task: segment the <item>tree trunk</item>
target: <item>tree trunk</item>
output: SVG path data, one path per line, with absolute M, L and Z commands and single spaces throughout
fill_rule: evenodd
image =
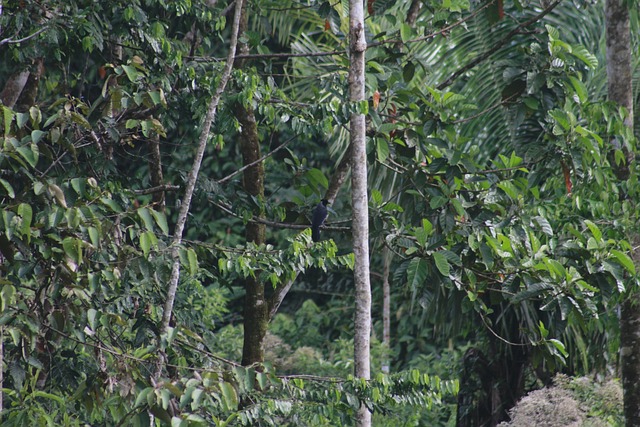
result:
M 370 380 L 370 342 L 371 320 L 371 300 L 368 233 L 368 202 L 365 115 L 358 112 L 365 97 L 365 83 L 364 62 L 366 46 L 364 22 L 364 6 L 362 0 L 350 0 L 350 41 L 349 96 L 352 107 L 356 109 L 352 114 L 350 119 L 352 188 L 352 227 L 355 262 L 354 270 L 355 292 L 354 352 L 355 377 Z M 371 427 L 371 414 L 363 403 L 356 416 L 356 427 Z
M 242 364 L 246 366 L 264 361 L 264 340 L 269 320 L 269 306 L 266 301 L 264 285 L 258 278 L 260 272 L 256 272 L 254 277 L 250 277 L 245 280 L 244 325 L 244 338 Z M 241 105 L 236 105 L 236 116 L 240 122 L 242 129 L 240 135 L 240 145 L 244 166 L 253 163 L 261 157 L 261 153 L 255 117 L 253 111 Z M 261 201 L 264 197 L 264 167 L 261 161 L 243 171 L 243 184 L 245 191 Z M 265 240 L 266 229 L 264 224 L 253 222 L 248 222 L 246 228 L 246 238 L 248 242 L 253 242 L 257 244 L 263 244 Z M 264 211 L 260 209 L 253 214 L 259 218 L 264 218 Z
M 264 361 L 264 340 L 270 318 L 270 307 L 265 295 L 265 286 L 259 279 L 259 272 L 255 272 L 255 276 L 245 279 L 244 322 L 244 331 L 242 365 L 247 366 Z M 261 160 L 261 150 L 256 121 L 253 109 L 245 106 L 240 102 L 235 105 L 235 114 L 241 126 L 239 143 L 245 169 L 243 173 L 243 186 L 246 192 L 251 195 L 262 204 L 264 197 L 264 165 Z M 252 242 L 259 245 L 265 243 L 266 227 L 263 223 L 248 222 L 245 229 L 245 235 L 247 242 Z M 247 6 L 245 2 L 241 11 L 240 34 L 244 33 L 247 28 L 248 19 L 247 14 Z M 249 50 L 247 43 L 241 42 L 239 48 L 239 54 L 247 54 Z M 257 218 L 264 218 L 264 209 L 261 207 L 252 213 Z M 245 60 L 236 60 L 235 68 L 243 68 Z
M 167 290 L 160 330 L 164 334 L 169 328 L 180 275 L 180 266 L 179 251 L 192 197 L 209 136 L 210 129 L 216 115 L 218 105 L 227 83 L 231 75 L 238 39 L 238 30 L 240 19 L 240 13 L 235 13 L 231 35 L 230 48 L 220 82 L 209 104 L 207 112 L 203 122 L 198 142 L 198 146 L 192 167 L 187 178 L 184 195 L 181 203 L 171 245 L 171 253 L 173 261 L 171 275 Z M 151 381 L 156 383 L 161 374 L 165 360 L 165 353 L 161 350 L 156 371 Z M 242 0 L 237 0 L 236 5 L 242 5 Z
M 628 7 L 627 3 L 620 0 L 606 0 L 606 46 L 608 89 L 609 100 L 614 102 L 627 109 L 629 114 L 625 121 L 626 126 L 633 127 L 633 111 L 630 24 Z M 626 426 L 640 426 L 640 296 L 637 290 L 632 288 L 627 293 L 621 305 L 620 332 L 620 358 L 622 381 L 624 396 L 624 410 Z M 624 164 L 618 165 L 610 156 L 611 164 L 618 179 L 625 180 L 629 177 L 629 164 L 633 157 L 633 153 L 628 152 L 625 147 L 620 147 L 618 142 L 613 140 L 614 149 L 622 148 L 628 161 Z M 634 242 L 634 248 L 640 241 L 639 236 L 633 232 L 628 241 Z M 639 253 L 633 253 L 636 266 L 640 265 Z
M 390 371 L 390 356 L 389 352 L 391 347 L 390 342 L 390 285 L 389 281 L 391 258 L 391 253 L 387 246 L 384 246 L 382 255 L 383 259 L 383 279 L 382 283 L 383 299 L 383 311 L 382 315 L 383 321 L 383 346 L 386 352 L 381 369 L 383 373 L 388 374 Z

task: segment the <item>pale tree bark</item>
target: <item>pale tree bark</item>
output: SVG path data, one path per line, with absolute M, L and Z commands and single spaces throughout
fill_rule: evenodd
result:
M 631 39 L 628 3 L 621 0 L 606 0 L 606 47 L 608 91 L 609 100 L 614 102 L 625 108 L 629 114 L 625 121 L 625 125 L 633 128 L 633 111 L 631 53 Z M 624 297 L 621 307 L 620 330 L 620 360 L 624 397 L 624 411 L 627 427 L 640 426 L 640 296 L 637 290 L 631 288 Z M 613 148 L 622 149 L 628 162 L 618 165 L 610 155 L 611 164 L 618 179 L 623 180 L 629 179 L 630 171 L 629 163 L 633 160 L 633 153 L 628 152 L 625 147 L 621 147 L 618 141 L 612 140 Z M 632 231 L 629 240 L 636 247 L 640 242 L 640 238 L 637 233 Z M 640 266 L 640 254 L 636 248 L 633 255 L 636 266 Z
M 363 0 L 350 0 L 349 45 L 350 62 L 349 71 L 349 97 L 352 107 L 356 110 L 351 114 L 350 125 L 351 148 L 352 194 L 352 230 L 355 261 L 354 270 L 355 294 L 354 350 L 355 377 L 370 380 L 370 344 L 371 322 L 371 301 L 368 230 L 368 202 L 365 115 L 359 112 L 360 105 L 365 99 L 365 54 L 366 48 Z M 365 405 L 361 404 L 356 417 L 356 427 L 371 427 L 371 414 Z
M 391 347 L 390 316 L 390 284 L 389 280 L 391 260 L 391 252 L 387 246 L 384 246 L 382 255 L 383 259 L 382 287 L 383 295 L 383 306 L 382 310 L 383 326 L 383 346 L 386 352 L 381 369 L 383 373 L 388 374 L 390 371 L 390 367 L 389 352 Z
M 185 193 L 181 202 L 177 220 L 171 245 L 171 253 L 173 261 L 171 275 L 167 290 L 160 330 L 164 335 L 169 328 L 180 275 L 180 266 L 179 251 L 192 197 L 207 143 L 211 126 L 215 118 L 220 99 L 231 76 L 238 40 L 238 31 L 240 20 L 240 12 L 243 0 L 236 0 L 237 7 L 232 26 L 230 46 L 226 62 L 217 88 L 209 104 L 201 129 L 196 153 L 191 170 L 189 172 L 185 189 Z M 161 351 L 157 369 L 153 379 L 155 383 L 160 376 L 163 368 L 166 355 Z

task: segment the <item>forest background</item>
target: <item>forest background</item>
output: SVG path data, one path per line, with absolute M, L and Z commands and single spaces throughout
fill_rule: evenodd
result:
M 555 383 L 591 404 L 576 408 L 576 420 L 640 426 L 640 345 L 634 338 L 640 316 L 637 300 L 638 193 L 634 107 L 638 100 L 638 7 L 635 1 L 425 1 L 368 0 L 364 6 L 364 100 L 354 100 L 349 11 L 357 1 L 177 1 L 0 0 L 0 198 L 0 297 L 1 419 L 3 425 L 366 425 L 361 412 L 373 412 L 373 425 L 497 426 L 525 393 Z M 352 220 L 352 171 L 353 118 L 365 118 L 370 262 L 371 304 L 363 296 L 352 232 L 363 224 Z M 353 317 L 364 304 L 371 309 L 371 380 L 358 372 L 358 324 Z M 312 210 L 322 198 L 331 202 L 320 242 L 312 242 L 309 226 Z M 625 401 L 591 398 L 620 377 Z

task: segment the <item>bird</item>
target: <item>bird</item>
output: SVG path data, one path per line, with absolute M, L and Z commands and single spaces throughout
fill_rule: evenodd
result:
M 330 202 L 326 199 L 322 199 L 320 203 L 317 204 L 313 211 L 311 228 L 312 230 L 312 240 L 317 243 L 320 239 L 320 228 L 323 224 L 326 219 L 328 214 L 327 206 Z

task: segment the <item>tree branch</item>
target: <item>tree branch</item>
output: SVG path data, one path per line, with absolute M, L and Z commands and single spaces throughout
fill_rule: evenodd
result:
M 303 230 L 309 228 L 311 224 L 296 224 L 279 222 L 253 216 L 248 221 L 261 224 L 276 228 L 291 229 Z M 209 199 L 212 204 L 224 212 L 239 219 L 244 219 L 244 217 L 235 213 L 229 208 L 219 203 Z M 323 225 L 321 227 L 322 230 L 339 231 L 348 231 L 352 229 L 349 227 L 343 227 Z
M 163 184 L 165 185 L 161 185 L 145 189 L 137 190 L 131 190 L 133 194 L 138 195 L 145 195 L 168 191 L 176 191 L 180 189 L 180 186 L 167 184 Z
M 264 155 L 258 159 L 250 163 L 245 165 L 232 173 L 221 179 L 216 181 L 217 184 L 221 184 L 227 181 L 233 177 L 241 173 L 245 170 L 255 165 L 260 163 L 266 159 L 272 156 L 277 152 L 285 147 L 296 138 L 299 136 L 295 135 L 293 136 L 270 152 Z
M 49 29 L 49 28 L 50 27 L 46 26 L 40 29 L 34 33 L 21 39 L 15 40 L 11 37 L 0 40 L 0 46 L 4 45 L 5 44 L 16 44 L 24 42 L 36 37 L 40 34 Z

